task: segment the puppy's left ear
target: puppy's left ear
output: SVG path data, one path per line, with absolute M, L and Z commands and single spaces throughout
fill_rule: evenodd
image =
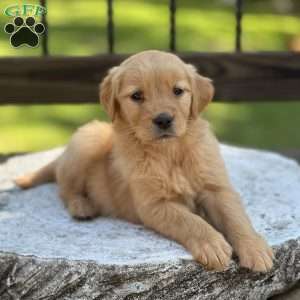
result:
M 116 98 L 117 96 L 118 80 L 117 75 L 118 71 L 118 67 L 114 67 L 112 68 L 111 68 L 106 76 L 100 84 L 99 89 L 100 87 L 100 94 L 99 92 L 100 101 L 108 115 L 112 121 L 115 119 L 117 102 Z
M 195 67 L 191 65 L 187 65 L 187 68 L 192 85 L 192 94 L 191 117 L 193 118 L 197 118 L 199 114 L 208 104 L 212 99 L 214 95 L 214 88 L 212 82 L 212 80 L 206 77 L 199 75 Z

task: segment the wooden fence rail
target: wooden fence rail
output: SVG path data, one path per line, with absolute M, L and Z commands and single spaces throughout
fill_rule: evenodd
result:
M 98 84 L 110 67 L 117 65 L 129 55 L 102 55 L 89 57 L 48 57 L 4 58 L 0 58 L 0 104 L 24 104 L 79 103 L 98 102 Z M 216 87 L 216 93 L 215 98 L 220 101 L 300 100 L 300 54 L 285 52 L 258 53 L 199 53 L 179 54 L 186 62 L 194 64 L 201 73 L 213 79 Z

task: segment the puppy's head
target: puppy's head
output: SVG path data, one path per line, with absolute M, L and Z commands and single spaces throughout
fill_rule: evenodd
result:
M 169 53 L 158 51 L 145 51 L 130 57 L 126 60 L 118 67 L 112 68 L 104 79 L 100 86 L 100 99 L 106 111 L 114 123 L 117 120 L 122 123 L 139 139 L 144 142 L 150 142 L 156 140 L 179 137 L 186 134 L 189 122 L 198 117 L 198 115 L 209 102 L 212 99 L 214 90 L 210 79 L 204 77 L 198 74 L 195 68 L 191 65 L 186 64 L 176 56 Z

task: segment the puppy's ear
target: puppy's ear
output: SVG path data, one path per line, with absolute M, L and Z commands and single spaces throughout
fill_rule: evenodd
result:
M 111 68 L 106 76 L 100 84 L 99 89 L 100 87 L 100 94 L 99 92 L 100 101 L 108 115 L 112 121 L 115 119 L 116 111 L 116 102 L 117 90 L 118 82 L 117 75 L 118 67 L 115 67 Z
M 214 88 L 212 82 L 212 80 L 206 77 L 199 75 L 195 67 L 191 65 L 187 65 L 188 72 L 191 80 L 192 86 L 192 94 L 191 117 L 193 118 L 197 118 L 199 114 L 208 104 L 212 99 L 214 95 Z

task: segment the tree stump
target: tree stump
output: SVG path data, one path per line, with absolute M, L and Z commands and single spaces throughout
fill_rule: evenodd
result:
M 184 299 L 266 299 L 272 296 L 284 293 L 295 286 L 300 281 L 300 166 L 295 162 L 272 153 L 226 146 L 222 146 L 222 152 L 233 183 L 242 196 L 248 213 L 257 231 L 264 235 L 275 250 L 276 256 L 275 266 L 272 271 L 266 274 L 254 273 L 239 267 L 235 258 L 227 270 L 222 272 L 207 272 L 193 260 L 190 254 L 178 244 L 140 226 L 119 220 L 101 217 L 91 221 L 80 222 L 72 219 L 68 214 L 57 194 L 56 184 L 48 184 L 24 191 L 20 190 L 13 185 L 12 178 L 25 172 L 40 167 L 58 155 L 62 149 L 14 157 L 9 159 L 0 165 L 0 300 L 23 299 L 29 300 L 42 299 Z

